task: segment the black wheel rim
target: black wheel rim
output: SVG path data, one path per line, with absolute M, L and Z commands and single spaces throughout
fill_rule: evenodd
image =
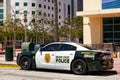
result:
M 26 57 L 22 59 L 21 63 L 21 67 L 24 69 L 29 69 L 30 67 L 30 62 L 28 58 Z
M 76 61 L 73 65 L 73 71 L 77 74 L 82 74 L 84 71 L 86 67 L 84 63 L 81 61 Z

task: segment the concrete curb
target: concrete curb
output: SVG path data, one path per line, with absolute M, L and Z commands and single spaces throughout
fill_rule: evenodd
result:
M 21 67 L 17 65 L 7 64 L 0 64 L 0 68 L 13 69 L 17 69 Z

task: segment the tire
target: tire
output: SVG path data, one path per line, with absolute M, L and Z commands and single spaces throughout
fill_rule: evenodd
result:
M 71 67 L 71 71 L 75 74 L 80 75 L 88 73 L 87 72 L 87 67 L 85 61 L 84 61 L 80 59 L 77 59 L 73 61 Z
M 25 56 L 21 58 L 20 61 L 20 65 L 23 70 L 27 70 L 31 69 L 31 65 L 32 63 L 30 58 L 26 56 Z

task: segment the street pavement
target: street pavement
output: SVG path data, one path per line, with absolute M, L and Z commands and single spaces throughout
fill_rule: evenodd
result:
M 5 56 L 5 54 L 0 54 L 0 64 L 16 64 L 17 66 L 16 61 L 16 57 L 15 55 L 12 61 L 6 61 Z M 111 70 L 117 73 L 118 74 L 120 74 L 120 58 L 114 58 L 114 68 Z M 17 52 L 16 55 L 18 54 Z
M 4 69 L 0 68 L 0 80 L 120 80 L 120 75 L 116 75 L 115 73 L 107 73 L 110 72 L 114 72 L 112 71 L 97 72 L 93 72 L 89 74 L 83 75 L 75 75 L 71 72 L 70 71 L 54 70 L 41 70 L 43 69 L 35 70 L 28 70 L 12 69 Z

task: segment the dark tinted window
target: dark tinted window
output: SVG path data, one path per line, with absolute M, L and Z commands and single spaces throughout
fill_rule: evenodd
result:
M 26 2 L 24 2 L 24 6 L 28 6 L 28 3 Z
M 53 44 L 43 47 L 42 51 L 58 51 L 60 46 L 60 44 Z
M 35 3 L 32 3 L 32 7 L 35 7 Z
M 19 2 L 17 2 L 16 1 L 15 6 L 19 6 Z
M 71 45 L 66 44 L 62 44 L 62 46 L 60 48 L 61 51 L 67 51 L 76 50 L 76 47 Z

